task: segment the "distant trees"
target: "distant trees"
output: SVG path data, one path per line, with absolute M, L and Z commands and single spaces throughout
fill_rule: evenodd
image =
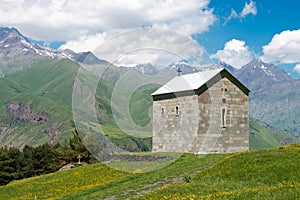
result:
M 6 184 L 11 181 L 18 178 L 18 174 L 21 168 L 20 163 L 18 160 L 19 156 L 20 158 L 21 153 L 18 149 L 14 148 L 9 149 L 5 148 L 1 148 L 0 151 L 0 185 L 2 185 Z
M 65 142 L 63 145 L 57 144 L 55 146 L 51 146 L 48 144 L 44 144 L 40 146 L 33 147 L 26 145 L 21 152 L 18 148 L 8 148 L 6 147 L 0 148 L 0 185 L 5 185 L 11 181 L 44 174 L 50 173 L 56 171 L 63 166 L 71 162 L 78 162 L 78 156 L 80 155 L 82 161 L 89 163 L 94 160 L 90 155 L 81 141 L 76 130 L 75 129 L 73 138 L 69 142 Z

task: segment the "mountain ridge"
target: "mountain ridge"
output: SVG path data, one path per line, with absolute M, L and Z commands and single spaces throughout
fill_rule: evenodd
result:
M 22 70 L 46 59 L 54 60 L 65 59 L 69 59 L 76 62 L 84 64 L 110 64 L 106 61 L 102 60 L 98 58 L 91 52 L 84 52 L 76 53 L 70 49 L 60 50 L 56 50 L 33 43 L 19 32 L 17 29 L 13 28 L 4 27 L 0 28 L 0 70 L 1 72 L 0 77 L 17 71 Z

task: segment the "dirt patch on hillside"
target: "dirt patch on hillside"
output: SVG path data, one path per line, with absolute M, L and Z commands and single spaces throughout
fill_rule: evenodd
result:
M 175 158 L 170 156 L 156 155 L 145 155 L 127 154 L 113 154 L 110 156 L 110 160 L 112 161 L 121 160 L 129 162 L 145 161 L 154 162 L 152 161 L 167 160 L 172 160 Z

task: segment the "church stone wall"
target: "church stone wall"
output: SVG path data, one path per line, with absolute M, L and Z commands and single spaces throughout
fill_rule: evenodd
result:
M 199 114 L 198 97 L 195 93 L 195 95 L 191 96 L 180 97 L 166 100 L 154 101 L 153 106 L 153 151 L 172 152 L 191 152 L 192 150 L 191 144 L 197 136 L 198 132 Z M 176 112 L 176 106 L 179 109 Z
M 194 95 L 154 101 L 153 104 L 153 152 L 182 152 L 205 153 L 224 153 L 244 151 L 249 149 L 249 138 L 248 97 L 234 84 L 226 78 L 223 78 L 200 95 Z

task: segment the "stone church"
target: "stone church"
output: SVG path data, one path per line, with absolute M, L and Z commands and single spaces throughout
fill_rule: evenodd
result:
M 213 69 L 195 73 L 175 77 L 157 90 L 152 94 L 153 100 L 153 152 L 180 152 L 205 153 L 225 153 L 245 151 L 249 149 L 249 125 L 248 102 L 248 95 L 250 91 L 236 78 L 229 72 L 225 69 L 222 68 L 218 69 Z

